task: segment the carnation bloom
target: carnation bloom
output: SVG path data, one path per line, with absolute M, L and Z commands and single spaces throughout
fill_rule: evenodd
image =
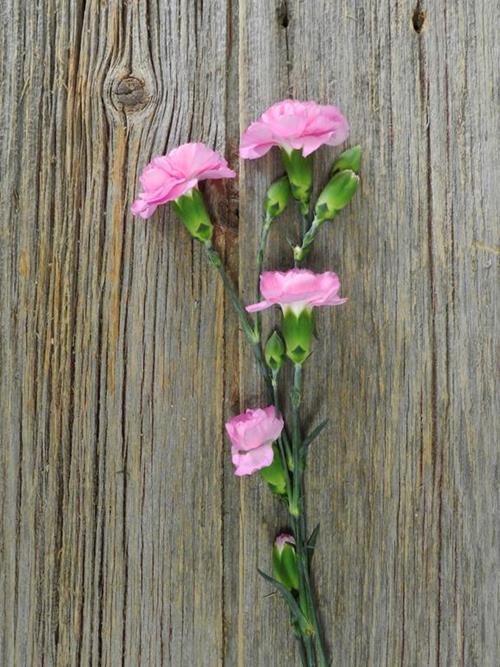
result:
M 283 309 L 291 309 L 296 315 L 306 308 L 339 305 L 345 303 L 347 299 L 339 297 L 340 283 L 338 276 L 333 272 L 326 272 L 317 274 L 307 269 L 294 268 L 286 272 L 272 271 L 262 273 L 260 279 L 260 290 L 264 300 L 258 303 L 246 306 L 246 311 L 251 312 L 260 311 L 279 304 Z
M 320 105 L 312 101 L 303 102 L 292 100 L 284 100 L 273 105 L 255 122 L 251 124 L 241 137 L 240 156 L 245 159 L 255 159 L 264 155 L 274 146 L 278 146 L 288 152 L 295 150 L 301 150 L 304 157 L 308 156 L 324 144 L 334 146 L 343 142 L 348 137 L 349 127 L 346 119 L 336 106 Z
M 284 425 L 283 419 L 279 415 L 273 405 L 262 409 L 248 409 L 243 413 L 230 419 L 225 425 L 232 445 L 232 461 L 235 466 L 235 472 L 236 476 L 249 475 L 262 468 L 269 466 L 273 461 L 273 443 L 280 435 Z
M 225 159 L 202 143 L 186 143 L 174 149 L 166 155 L 156 157 L 145 167 L 140 178 L 142 189 L 138 197 L 131 206 L 132 213 L 146 219 L 152 216 L 158 205 L 175 200 L 195 188 L 200 180 L 210 179 L 233 178 L 237 174 L 229 168 Z

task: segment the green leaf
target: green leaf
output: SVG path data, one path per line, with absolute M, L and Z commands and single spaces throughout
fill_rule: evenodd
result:
M 258 568 L 257 569 L 258 573 L 267 581 L 273 585 L 281 593 L 288 605 L 294 619 L 298 624 L 301 631 L 306 634 L 312 634 L 313 630 L 292 594 L 288 591 L 286 587 L 275 579 Z
M 319 534 L 320 524 L 318 523 L 312 532 L 307 542 L 306 548 L 309 553 L 309 562 L 310 564 L 314 552 L 317 540 Z
M 319 435 L 324 429 L 328 423 L 329 419 L 327 418 L 320 423 L 317 427 L 313 429 L 310 434 L 305 437 L 303 445 L 303 449 L 307 449 L 310 445 Z

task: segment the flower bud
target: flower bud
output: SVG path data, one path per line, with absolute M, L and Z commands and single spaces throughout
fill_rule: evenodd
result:
M 312 307 L 308 306 L 299 309 L 294 305 L 283 305 L 283 326 L 282 330 L 286 346 L 286 353 L 290 360 L 295 364 L 301 364 L 307 359 L 311 352 L 314 329 L 314 319 Z
M 299 202 L 302 213 L 307 214 L 308 213 L 313 181 L 312 166 L 312 156 L 304 157 L 301 150 L 294 150 L 288 151 L 282 148 L 281 153 L 283 164 L 287 173 L 290 185 L 292 196 Z
M 212 238 L 213 232 L 213 227 L 204 203 L 203 198 L 197 187 L 195 187 L 187 193 L 179 197 L 172 202 L 175 212 L 184 224 L 192 236 L 202 242 L 208 241 Z
M 269 486 L 272 492 L 280 496 L 286 496 L 287 491 L 286 486 L 286 478 L 284 469 L 279 451 L 276 445 L 273 445 L 273 460 L 271 465 L 260 469 L 259 473 L 261 477 Z
M 265 359 L 268 366 L 272 371 L 279 371 L 285 359 L 285 346 L 282 338 L 279 332 L 275 330 L 268 339 L 264 351 Z
M 323 222 L 328 220 L 332 220 L 337 212 L 344 208 L 354 195 L 358 186 L 359 178 L 352 170 L 345 170 L 339 172 L 333 176 L 321 193 L 316 203 L 315 210 L 315 219 L 319 222 Z
M 361 146 L 357 145 L 341 153 L 335 161 L 334 161 L 331 172 L 331 176 L 333 176 L 340 171 L 348 169 L 352 170 L 355 174 L 359 174 L 360 170 L 362 153 Z
M 285 175 L 274 181 L 269 188 L 266 194 L 264 205 L 266 216 L 273 220 L 284 212 L 288 204 L 290 196 L 290 184 L 287 176 Z
M 299 587 L 299 578 L 297 558 L 294 537 L 288 534 L 279 534 L 275 540 L 273 547 L 272 557 L 273 565 L 273 577 L 290 591 L 296 591 Z

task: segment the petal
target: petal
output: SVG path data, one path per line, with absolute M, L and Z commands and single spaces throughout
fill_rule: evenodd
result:
M 262 311 L 271 307 L 276 304 L 274 304 L 269 302 L 264 300 L 264 301 L 246 306 L 245 309 L 248 312 L 252 312 L 250 313 Z
M 235 466 L 235 475 L 239 476 L 250 475 L 260 469 L 271 465 L 273 458 L 273 451 L 272 444 L 266 444 L 247 452 L 241 452 L 234 448 L 232 452 L 232 461 Z
M 277 143 L 270 128 L 261 122 L 253 122 L 242 135 L 240 143 L 240 156 L 244 159 L 255 159 L 264 155 Z
M 130 208 L 132 214 L 140 217 L 144 219 L 149 219 L 154 213 L 157 207 L 157 206 L 153 204 L 149 204 L 145 201 L 140 198 L 133 202 Z
M 321 146 L 326 143 L 330 136 L 330 134 L 313 136 L 304 137 L 302 141 L 302 147 L 304 158 L 311 154 L 315 151 Z
M 172 201 L 185 194 L 186 194 L 198 185 L 198 180 L 194 178 L 189 180 L 178 182 L 170 191 L 168 197 L 168 201 Z

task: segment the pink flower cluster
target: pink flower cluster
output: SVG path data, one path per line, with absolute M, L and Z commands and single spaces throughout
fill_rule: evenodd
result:
M 240 154 L 243 159 L 253 159 L 263 156 L 275 145 L 287 150 L 300 149 L 306 157 L 324 144 L 333 146 L 342 143 L 348 135 L 349 129 L 346 119 L 335 106 L 321 105 L 311 101 L 305 102 L 286 100 L 273 105 L 255 122 L 244 132 L 241 139 Z M 210 179 L 234 178 L 236 174 L 229 168 L 225 159 L 202 143 L 186 143 L 174 149 L 166 155 L 155 157 L 144 169 L 140 177 L 142 189 L 130 208 L 133 214 L 146 219 L 152 216 L 158 205 L 164 204 L 190 192 L 201 180 Z
M 262 468 L 269 466 L 273 461 L 273 443 L 281 434 L 284 424 L 282 417 L 278 414 L 274 406 L 270 406 L 263 409 L 247 409 L 244 413 L 230 419 L 226 424 L 226 429 L 232 444 L 232 460 L 235 467 L 235 472 L 237 476 L 249 475 Z
M 273 105 L 242 134 L 240 154 L 243 159 L 254 159 L 263 156 L 275 145 L 287 151 L 300 150 L 305 158 L 324 144 L 334 146 L 343 142 L 349 134 L 348 123 L 338 108 L 313 102 L 286 100 Z M 131 207 L 131 213 L 145 219 L 151 217 L 158 206 L 188 194 L 204 179 L 234 178 L 236 174 L 229 168 L 225 159 L 202 143 L 186 143 L 164 155 L 155 157 L 144 169 L 140 177 L 141 191 Z M 247 312 L 261 311 L 275 305 L 292 308 L 298 314 L 305 308 L 343 304 L 347 299 L 339 297 L 340 283 L 338 276 L 333 271 L 316 274 L 306 269 L 293 269 L 286 272 L 272 271 L 263 273 L 260 278 L 260 289 L 264 300 L 246 307 Z M 281 434 L 285 422 L 273 406 L 249 410 L 227 421 L 226 427 L 232 446 L 232 457 L 236 476 L 249 475 L 273 463 L 273 443 Z M 293 538 L 284 534 L 277 539 L 278 548 L 283 548 L 286 541 L 293 545 Z
M 324 144 L 334 146 L 343 142 L 348 137 L 349 127 L 346 119 L 336 106 L 320 105 L 312 101 L 303 102 L 292 100 L 286 100 L 272 105 L 258 120 L 250 125 L 241 138 L 240 151 L 241 157 L 245 159 L 255 159 L 263 156 L 274 146 L 278 146 L 288 151 L 295 149 L 302 150 L 303 156 L 308 156 Z
M 140 178 L 142 189 L 138 197 L 131 206 L 132 213 L 146 219 L 152 216 L 158 205 L 174 200 L 190 191 L 197 186 L 199 181 L 209 179 L 233 178 L 237 174 L 228 167 L 226 160 L 202 143 L 187 143 L 176 148 L 166 155 L 155 157 L 145 168 Z
M 299 312 L 305 307 L 333 306 L 345 303 L 348 299 L 339 297 L 340 283 L 338 276 L 333 272 L 326 272 L 317 274 L 307 269 L 299 269 L 295 268 L 286 272 L 272 271 L 263 273 L 260 278 L 260 290 L 265 300 L 258 303 L 249 305 L 245 308 L 249 312 L 257 312 L 272 307 L 273 305 L 288 306 Z

